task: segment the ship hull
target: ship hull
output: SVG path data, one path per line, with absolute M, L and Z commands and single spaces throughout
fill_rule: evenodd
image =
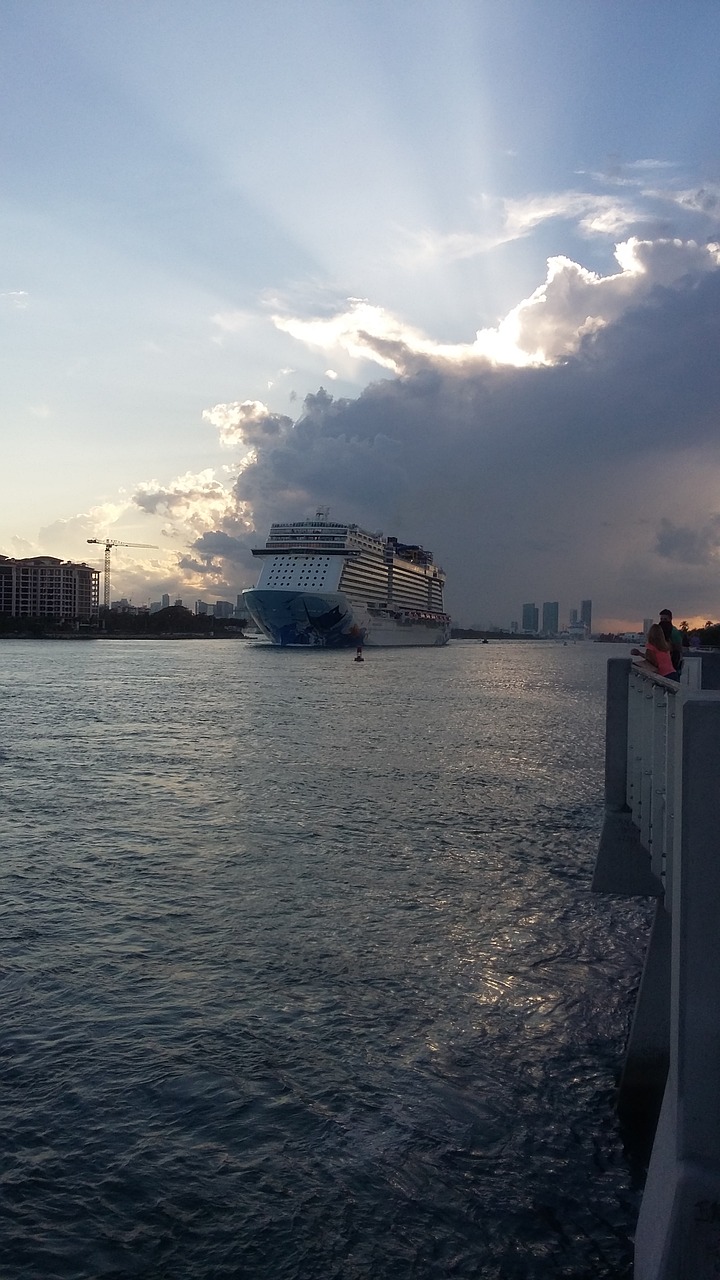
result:
M 382 647 L 439 646 L 446 644 L 450 636 L 450 620 L 444 615 L 404 610 L 369 610 L 353 602 L 342 592 L 313 593 L 298 591 L 264 590 L 255 588 L 242 594 L 249 613 L 265 636 L 274 644 L 281 647 L 312 647 L 347 648 L 355 646 Z

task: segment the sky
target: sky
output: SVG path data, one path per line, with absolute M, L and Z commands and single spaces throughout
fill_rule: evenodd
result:
M 329 507 L 331 516 L 427 546 L 447 573 L 446 603 L 457 623 L 507 626 L 526 602 L 560 601 L 560 619 L 592 597 L 594 628 L 632 629 L 664 607 L 693 622 L 720 618 L 720 271 L 720 6 L 713 0 L 251 0 L 4 0 L 0 17 L 0 294 L 2 486 L 0 555 L 47 554 L 102 564 L 90 537 L 144 545 L 113 551 L 112 598 L 232 600 L 258 576 L 250 548 L 264 544 L 271 522 Z

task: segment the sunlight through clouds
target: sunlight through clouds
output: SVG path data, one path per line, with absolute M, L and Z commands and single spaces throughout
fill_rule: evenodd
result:
M 633 238 L 616 246 L 615 255 L 621 271 L 604 277 L 561 255 L 549 260 L 546 279 L 530 296 L 517 304 L 496 326 L 478 330 L 473 342 L 446 345 L 432 340 L 390 313 L 365 301 L 352 300 L 346 310 L 328 318 L 306 319 L 274 316 L 276 326 L 304 344 L 329 352 L 341 349 L 355 359 L 368 359 L 398 375 L 413 370 L 422 360 L 452 363 L 481 362 L 519 367 L 554 363 L 577 350 L 584 337 L 618 318 L 629 305 L 636 304 L 654 284 L 670 285 L 689 271 L 712 271 L 720 262 L 717 247 L 676 240 L 650 242 Z
M 614 596 L 607 616 L 637 603 L 652 581 L 674 589 L 676 600 L 703 591 L 702 547 L 714 545 L 720 476 L 713 444 L 720 400 L 714 384 L 720 291 L 720 189 L 716 164 L 718 7 L 706 5 L 650 25 L 641 6 L 626 6 L 620 24 L 603 0 L 568 6 L 563 0 L 368 6 L 345 1 L 283 5 L 280 27 L 272 5 L 159 5 L 136 6 L 129 22 L 122 3 L 66 5 L 37 0 L 41 20 L 34 28 L 19 5 L 10 5 L 0 57 L 14 114 L 0 224 L 13 253 L 0 284 L 3 372 L 0 411 L 9 442 L 0 535 L 2 550 L 25 544 L 52 554 L 86 556 L 91 535 L 161 545 L 156 553 L 117 556 L 118 594 L 163 582 L 247 586 L 255 574 L 250 548 L 272 522 L 330 504 L 340 515 L 427 541 L 446 561 L 450 599 L 476 616 L 513 617 L 526 590 Z M 699 496 L 692 518 L 703 538 L 689 538 L 690 470 Z M 689 440 L 703 457 L 689 463 Z

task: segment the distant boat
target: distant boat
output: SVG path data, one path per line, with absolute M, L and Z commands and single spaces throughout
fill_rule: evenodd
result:
M 242 593 L 248 612 L 262 632 L 276 645 L 337 647 L 358 646 L 442 646 L 450 640 L 450 618 L 443 609 L 444 572 L 434 564 L 432 554 L 416 544 L 402 544 L 396 538 L 366 531 L 356 525 L 331 521 L 326 510 L 319 510 L 314 518 L 272 525 L 265 547 L 253 548 L 253 555 L 264 559 L 256 587 Z

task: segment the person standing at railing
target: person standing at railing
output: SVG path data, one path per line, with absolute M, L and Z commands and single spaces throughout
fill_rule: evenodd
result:
M 668 609 L 662 609 L 659 615 L 659 624 L 670 647 L 671 657 L 674 669 L 679 672 L 682 665 L 683 636 L 680 630 L 673 625 L 672 618 L 672 612 Z
M 659 623 L 655 623 L 650 628 L 647 636 L 644 657 L 649 664 L 657 669 L 658 673 L 666 678 L 679 681 L 679 672 L 675 669 L 673 664 L 670 645 L 664 634 L 663 630 Z M 635 656 L 643 656 L 641 650 L 633 649 L 630 653 Z

